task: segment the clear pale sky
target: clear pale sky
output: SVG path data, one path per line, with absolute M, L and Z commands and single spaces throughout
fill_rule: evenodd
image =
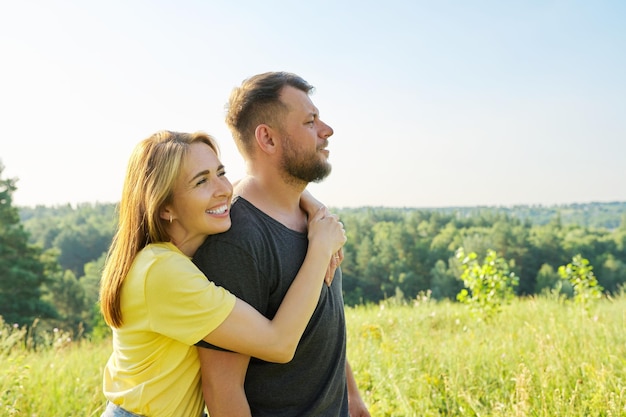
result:
M 13 204 L 24 206 L 90 202 L 118 202 L 128 156 L 136 143 L 158 130 L 205 131 L 217 137 L 230 180 L 240 178 L 246 170 L 224 123 L 224 106 L 231 89 L 252 74 L 273 70 L 297 72 L 316 87 L 312 99 L 336 133 L 329 139 L 333 172 L 324 182 L 309 189 L 332 207 L 384 206 L 395 207 L 427 207 L 532 204 L 548 205 L 600 201 L 626 201 L 626 1 L 431 1 L 411 0 L 361 1 L 321 0 L 314 2 L 265 0 L 89 1 L 0 1 L 0 160 L 5 167 L 2 177 L 19 178 Z

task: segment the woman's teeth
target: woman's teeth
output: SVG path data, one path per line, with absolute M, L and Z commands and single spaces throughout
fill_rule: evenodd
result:
M 210 214 L 222 214 L 227 211 L 228 207 L 227 205 L 225 205 L 213 210 L 207 210 L 206 212 Z

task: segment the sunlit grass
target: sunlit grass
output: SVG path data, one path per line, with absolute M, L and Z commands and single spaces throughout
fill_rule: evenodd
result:
M 63 341 L 50 347 L 35 351 L 16 345 L 0 357 L 0 416 L 52 416 L 56 417 L 91 416 L 99 416 L 105 407 L 102 391 L 102 371 L 111 350 L 110 341 L 96 343 Z
M 588 315 L 573 305 L 543 298 L 517 300 L 490 323 L 478 322 L 469 315 L 466 307 L 460 304 L 423 302 L 400 306 L 389 303 L 347 310 L 349 325 L 349 360 L 363 391 L 364 398 L 376 416 L 626 416 L 626 299 L 622 299 L 602 302 Z
M 455 303 L 437 303 L 423 299 L 404 304 L 392 302 L 346 309 L 348 324 L 348 356 L 363 396 L 373 416 L 535 416 L 539 417 L 596 416 L 626 416 L 626 296 L 614 300 L 602 300 L 587 313 L 559 299 L 535 298 L 516 300 L 491 322 L 479 322 L 469 314 L 466 306 Z M 104 406 L 101 384 L 102 370 L 110 352 L 110 342 L 63 342 L 35 351 L 9 340 L 18 330 L 5 326 L 0 339 L 0 416 L 99 416 Z

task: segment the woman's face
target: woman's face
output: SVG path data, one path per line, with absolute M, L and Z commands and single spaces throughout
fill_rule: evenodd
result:
M 224 232 L 231 227 L 230 210 L 233 189 L 232 185 L 226 177 L 224 167 L 211 147 L 201 142 L 196 142 L 191 145 L 188 153 L 182 165 L 182 172 L 175 185 L 173 192 L 173 201 L 170 207 L 172 214 L 172 237 L 176 245 L 191 241 L 199 241 L 198 246 L 207 235 Z

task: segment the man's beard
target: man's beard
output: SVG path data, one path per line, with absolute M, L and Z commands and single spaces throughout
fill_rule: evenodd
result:
M 318 152 L 320 149 L 316 149 L 315 153 L 305 153 L 294 150 L 289 137 L 283 137 L 282 141 L 283 155 L 281 162 L 281 166 L 284 178 L 288 182 L 302 182 L 306 183 L 315 182 L 319 182 L 330 174 L 332 167 L 327 161 L 322 160 Z

